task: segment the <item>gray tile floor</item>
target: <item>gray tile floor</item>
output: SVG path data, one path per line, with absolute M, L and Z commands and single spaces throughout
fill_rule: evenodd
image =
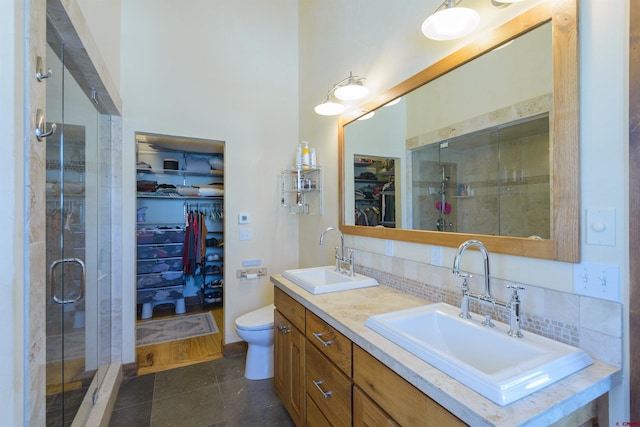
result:
M 244 378 L 244 356 L 221 359 L 125 380 L 121 384 L 109 427 L 159 427 L 163 426 L 200 427 L 270 426 L 285 427 L 294 425 L 275 392 L 272 379 L 253 381 Z

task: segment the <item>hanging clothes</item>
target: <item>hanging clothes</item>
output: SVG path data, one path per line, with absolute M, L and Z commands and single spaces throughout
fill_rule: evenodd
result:
M 185 237 L 183 246 L 182 259 L 183 272 L 187 276 L 192 276 L 196 274 L 198 266 L 202 264 L 205 256 L 205 243 L 207 231 L 204 214 L 197 211 L 189 211 L 187 214 L 187 225 L 185 231 Z

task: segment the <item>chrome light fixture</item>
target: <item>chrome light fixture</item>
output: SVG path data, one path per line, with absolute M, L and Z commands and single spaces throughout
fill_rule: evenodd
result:
M 318 105 L 314 109 L 317 114 L 330 116 L 331 115 L 337 115 L 343 113 L 346 107 L 342 104 L 333 101 L 337 98 L 344 101 L 351 101 L 361 99 L 368 95 L 369 89 L 364 86 L 364 82 L 365 78 L 354 76 L 351 72 L 349 76 L 333 86 L 324 98 L 322 102 Z
M 473 9 L 455 6 L 462 0 L 446 0 L 438 9 L 424 21 L 421 28 L 424 35 L 429 38 L 435 40 L 451 40 L 463 37 L 469 34 L 476 29 L 480 21 L 480 15 Z

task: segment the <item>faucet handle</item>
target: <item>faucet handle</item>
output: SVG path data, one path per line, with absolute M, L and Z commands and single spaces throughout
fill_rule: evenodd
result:
M 522 290 L 522 291 L 526 290 L 524 286 L 518 285 L 507 284 L 505 288 L 512 289 L 512 300 L 517 299 L 518 299 L 518 290 Z
M 468 291 L 469 287 L 469 284 L 468 279 L 473 276 L 469 275 L 471 274 L 464 274 L 464 273 L 459 276 L 463 278 L 463 281 L 460 287 L 463 291 Z

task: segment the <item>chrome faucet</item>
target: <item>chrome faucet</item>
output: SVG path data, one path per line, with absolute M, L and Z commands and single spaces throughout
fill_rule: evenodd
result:
M 515 285 L 507 285 L 507 288 L 513 289 L 511 300 L 507 302 L 497 300 L 491 295 L 489 268 L 489 254 L 485 246 L 479 240 L 469 240 L 460 245 L 454 258 L 452 273 L 463 278 L 461 312 L 459 316 L 465 319 L 471 319 L 469 312 L 469 300 L 473 299 L 483 303 L 499 306 L 509 310 L 509 331 L 507 332 L 509 336 L 521 338 L 523 337 L 520 327 L 520 300 L 517 292 L 525 288 Z M 462 256 L 467 249 L 472 246 L 478 248 L 482 254 L 484 262 L 485 278 L 485 285 L 484 294 L 474 294 L 469 291 L 468 279 L 472 276 L 467 273 L 461 272 L 460 267 Z M 494 327 L 490 315 L 485 315 L 485 320 L 482 324 L 483 326 Z
M 334 227 L 329 227 L 321 233 L 319 243 L 322 247 L 323 243 L 325 234 L 330 231 L 335 231 L 339 234 L 341 243 L 339 248 L 335 246 L 335 252 L 334 257 L 336 262 L 335 271 L 344 274 L 354 275 L 353 262 L 353 250 L 349 250 L 349 254 L 348 257 L 345 257 L 344 241 L 344 236 L 342 232 L 338 229 Z M 349 267 L 347 271 L 347 269 L 342 268 L 343 263 L 347 263 Z
M 473 246 L 478 248 L 482 254 L 484 262 L 485 278 L 485 288 L 483 297 L 490 302 L 493 300 L 490 289 L 489 257 L 489 253 L 483 243 L 477 240 L 469 240 L 460 245 L 454 258 L 453 269 L 453 273 L 460 277 L 464 277 L 460 270 L 460 264 L 462 256 L 467 249 Z

